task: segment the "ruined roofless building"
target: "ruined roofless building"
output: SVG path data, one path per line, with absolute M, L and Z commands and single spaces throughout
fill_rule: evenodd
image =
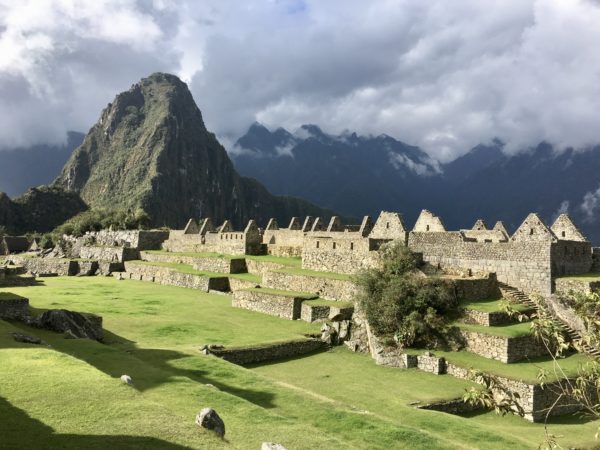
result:
M 600 251 L 593 251 L 591 245 L 566 214 L 559 216 L 551 227 L 547 227 L 537 214 L 530 214 L 511 237 L 502 222 L 497 222 L 492 229 L 482 220 L 478 220 L 470 229 L 448 231 L 440 217 L 424 209 L 411 230 L 407 229 L 399 213 L 383 211 L 374 223 L 368 215 L 357 225 L 344 225 L 339 217 L 333 217 L 326 223 L 320 218 L 292 218 L 287 227 L 281 229 L 275 219 L 271 219 L 264 230 L 260 230 L 254 221 L 250 221 L 244 231 L 233 231 L 228 220 L 216 229 L 208 218 L 198 223 L 191 220 L 184 230 L 172 231 L 163 248 L 170 251 L 214 252 L 234 255 L 267 253 L 272 255 L 302 257 L 302 267 L 306 269 L 347 274 L 353 274 L 365 268 L 373 267 L 378 263 L 377 250 L 386 242 L 399 241 L 421 256 L 424 261 L 444 269 L 468 270 L 475 273 L 495 273 L 499 281 L 529 293 L 536 292 L 544 296 L 552 294 L 554 279 L 559 276 L 587 273 L 599 265 Z M 597 255 L 595 267 L 593 263 L 593 255 Z

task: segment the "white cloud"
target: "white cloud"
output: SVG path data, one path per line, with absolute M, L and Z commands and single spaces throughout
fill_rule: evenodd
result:
M 496 137 L 506 142 L 507 151 L 515 151 L 545 140 L 556 145 L 581 147 L 600 142 L 600 82 L 600 53 L 596 50 L 600 37 L 600 5 L 589 0 L 434 0 L 426 3 L 418 0 L 259 1 L 207 0 L 202 2 L 166 0 L 97 0 L 36 0 L 0 2 L 0 147 L 60 140 L 67 129 L 86 130 L 116 93 L 154 71 L 172 71 L 189 82 L 208 127 L 219 135 L 238 136 L 255 120 L 293 130 L 305 123 L 315 123 L 336 135 L 347 129 L 364 134 L 387 134 L 425 149 L 433 156 L 446 161 Z
M 583 212 L 584 216 L 584 221 L 589 223 L 592 222 L 596 222 L 598 218 L 598 214 L 597 213 L 600 208 L 600 186 L 596 191 L 592 191 L 588 192 L 584 195 L 583 200 L 579 208 Z

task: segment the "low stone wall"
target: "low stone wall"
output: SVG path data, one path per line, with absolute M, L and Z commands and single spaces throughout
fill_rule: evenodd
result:
M 495 274 L 490 274 L 484 277 L 464 278 L 452 278 L 457 296 L 460 299 L 468 301 L 480 300 L 492 298 L 496 298 L 500 293 Z
M 532 384 L 517 380 L 509 379 L 502 377 L 497 377 L 499 382 L 506 388 L 519 395 L 521 406 L 525 411 L 524 419 L 534 422 L 543 422 L 548 412 L 550 416 L 557 416 L 576 412 L 583 408 L 567 396 L 562 396 L 560 391 L 558 382 L 552 383 L 546 383 L 543 387 L 539 384 Z M 470 374 L 468 369 L 447 363 L 446 368 L 446 373 L 460 379 L 471 380 Z
M 463 321 L 466 323 L 476 324 L 486 326 L 495 326 L 509 324 L 515 322 L 515 319 L 505 312 L 501 311 L 485 312 L 474 310 L 468 309 L 464 311 Z
M 28 272 L 39 275 L 55 274 L 59 276 L 63 276 L 76 275 L 79 270 L 79 266 L 77 262 L 72 260 L 59 258 L 53 258 L 49 257 L 45 258 L 29 257 L 21 257 L 14 255 L 10 257 L 13 262 L 24 267 Z
M 10 297 L 4 299 L 0 297 L 0 319 L 6 319 L 21 320 L 29 315 L 29 299 L 15 295 L 11 295 Z
M 576 312 L 561 298 L 561 295 L 553 295 L 545 299 L 545 303 L 553 314 L 555 316 L 575 330 L 585 335 L 587 332 L 587 328 L 582 318 L 578 316 Z
M 591 267 L 592 272 L 596 273 L 600 273 L 600 248 L 593 248 L 592 253 L 592 269 Z
M 192 264 L 195 270 L 203 271 L 225 273 L 247 273 L 246 260 L 243 258 L 236 258 L 232 259 L 222 258 L 194 258 Z
M 434 355 L 427 351 L 425 354 L 417 356 L 417 367 L 423 371 L 432 373 L 437 375 L 446 373 L 446 360 L 442 357 L 438 357 Z
M 308 338 L 304 339 L 277 343 L 267 344 L 244 348 L 231 348 L 209 349 L 210 353 L 227 361 L 240 365 L 244 365 L 264 362 L 295 357 L 326 349 L 327 345 L 319 339 Z
M 98 268 L 97 275 L 108 276 L 115 272 L 120 272 L 124 270 L 124 264 L 121 262 L 116 262 L 98 261 Z
M 504 337 L 464 330 L 459 330 L 467 351 L 477 354 L 484 357 L 497 360 L 506 363 L 512 363 L 527 358 L 547 355 L 547 351 L 543 344 L 536 341 L 535 337 L 531 335 L 516 337 Z
M 119 247 L 97 246 L 84 246 L 80 248 L 79 255 L 81 258 L 101 261 L 114 262 L 123 262 L 129 260 L 139 259 L 139 252 L 136 248 Z
M 211 290 L 220 291 L 229 291 L 229 281 L 227 277 L 210 278 L 198 275 L 183 273 L 171 268 L 139 264 L 131 262 L 125 262 L 125 273 L 112 274 L 121 279 L 130 279 L 155 282 L 161 284 L 197 289 L 207 292 Z
M 254 282 L 240 279 L 232 277 L 229 277 L 229 281 L 230 289 L 233 292 L 244 289 L 255 288 L 259 286 L 259 283 Z
M 301 320 L 308 322 L 314 322 L 320 320 L 325 320 L 329 317 L 330 307 L 322 305 L 311 305 L 307 303 L 303 303 L 301 307 Z
M 569 294 L 571 291 L 577 293 L 583 293 L 588 294 L 594 292 L 600 292 L 600 281 L 587 281 L 582 279 L 570 278 L 555 278 L 555 292 L 562 295 Z
M 353 301 L 358 291 L 358 287 L 350 280 L 340 280 L 329 278 L 292 274 L 282 272 L 270 271 L 264 273 L 262 286 L 271 288 L 291 290 L 301 292 L 313 293 L 324 299 L 342 301 Z
M 268 271 L 284 268 L 286 267 L 285 265 L 273 262 L 267 261 L 262 261 L 247 259 L 246 262 L 247 271 L 250 273 L 257 274 L 261 275 Z
M 97 261 L 76 261 L 77 267 L 77 275 L 85 275 L 89 276 L 96 275 L 98 270 L 99 266 Z
M 222 273 L 247 273 L 246 262 L 244 258 L 232 258 L 232 259 L 221 257 L 199 257 L 178 255 L 174 255 L 166 253 L 161 253 L 141 252 L 140 256 L 143 261 L 156 262 L 181 263 L 191 265 L 197 270 L 202 271 Z
M 247 290 L 238 290 L 233 293 L 232 300 L 232 306 L 259 312 L 291 320 L 295 320 L 301 318 L 301 305 L 305 298 L 286 296 Z

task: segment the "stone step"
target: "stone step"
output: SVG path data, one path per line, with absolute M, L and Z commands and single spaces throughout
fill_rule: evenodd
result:
M 354 306 L 348 302 L 343 302 L 329 301 L 321 299 L 317 299 L 313 300 L 307 300 L 302 303 L 301 312 L 301 319 L 305 321 L 310 322 L 330 320 L 334 320 L 338 321 L 343 320 L 351 320 L 354 310 Z

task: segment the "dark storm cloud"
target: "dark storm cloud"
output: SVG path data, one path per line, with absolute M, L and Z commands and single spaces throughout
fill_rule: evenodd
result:
M 253 120 L 293 129 L 304 123 L 317 123 L 331 133 L 349 129 L 364 133 L 385 133 L 426 149 L 433 156 L 447 161 L 477 144 L 498 137 L 507 142 L 509 152 L 546 140 L 560 146 L 582 147 L 600 141 L 600 128 L 596 126 L 600 111 L 600 54 L 595 50 L 600 39 L 600 5 L 588 0 L 491 0 L 419 1 L 385 0 L 301 1 L 297 0 L 245 1 L 223 0 L 197 1 L 79 1 L 75 0 L 0 2 L 0 95 L 0 147 L 60 140 L 68 129 L 86 130 L 116 93 L 157 69 L 174 72 L 187 80 L 209 128 L 219 135 L 236 138 Z

